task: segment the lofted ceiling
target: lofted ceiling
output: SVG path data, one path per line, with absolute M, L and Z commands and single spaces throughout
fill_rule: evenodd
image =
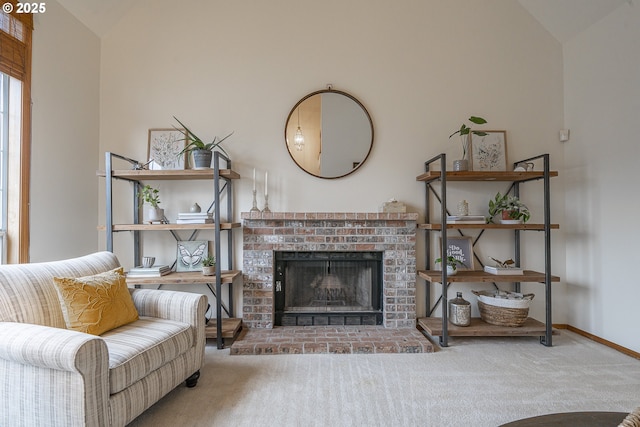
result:
M 560 42 L 564 43 L 610 13 L 622 4 L 626 2 L 630 3 L 635 0 L 516 0 Z M 58 0 L 59 3 L 85 25 L 100 37 L 106 34 L 139 0 Z
M 603 18 L 624 3 L 631 3 L 633 0 L 518 0 L 518 2 L 556 38 L 559 42 L 564 43 L 589 27 L 596 22 Z

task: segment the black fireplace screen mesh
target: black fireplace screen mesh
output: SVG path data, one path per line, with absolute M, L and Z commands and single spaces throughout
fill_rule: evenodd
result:
M 377 266 L 371 262 L 332 261 L 302 261 L 287 265 L 285 272 L 286 277 L 285 300 L 285 310 L 294 311 L 322 310 L 337 311 L 373 310 L 372 301 L 372 270 Z
M 382 254 L 378 252 L 332 252 L 286 253 L 276 257 L 276 267 L 277 273 L 276 291 L 280 288 L 283 294 L 281 309 L 286 312 L 351 312 L 380 310 L 381 274 Z

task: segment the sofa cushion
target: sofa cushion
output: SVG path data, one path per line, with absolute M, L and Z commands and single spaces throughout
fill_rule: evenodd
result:
M 110 394 L 114 394 L 130 386 L 150 373 L 184 353 L 194 345 L 194 334 L 189 324 L 170 320 L 141 316 L 138 320 L 110 331 L 101 336 L 106 342 L 109 352 L 109 376 Z
M 134 305 L 125 280 L 123 268 L 119 267 L 112 270 L 89 276 L 74 278 L 67 278 L 53 277 L 61 302 L 63 312 L 68 329 L 74 330 L 95 335 L 100 335 L 110 330 L 134 321 L 138 319 L 138 313 Z
M 66 328 L 59 298 L 54 283 L 53 277 L 75 277 L 86 276 L 110 270 L 119 266 L 118 258 L 111 252 L 103 251 L 76 258 L 49 262 L 21 264 L 6 264 L 0 266 L 0 321 L 9 322 L 27 323 L 60 328 Z

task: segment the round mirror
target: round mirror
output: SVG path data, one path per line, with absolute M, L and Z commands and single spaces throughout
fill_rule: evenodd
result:
M 289 113 L 285 128 L 285 140 L 288 151 L 295 163 L 306 172 L 316 177 L 330 179 L 342 177 L 352 173 L 364 163 L 372 148 L 374 134 L 372 120 L 364 106 L 354 97 L 342 91 L 328 89 L 311 93 L 300 100 Z

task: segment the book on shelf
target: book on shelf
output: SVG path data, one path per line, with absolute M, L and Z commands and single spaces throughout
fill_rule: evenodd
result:
M 181 219 L 205 218 L 213 218 L 213 213 L 205 212 L 180 212 L 182 213 L 178 213 L 178 218 Z
M 156 277 L 163 276 L 171 272 L 171 268 L 167 265 L 156 265 L 158 266 L 146 267 L 139 266 L 131 268 L 127 274 L 128 277 Z
M 500 267 L 488 266 L 484 266 L 484 271 L 491 274 L 498 275 L 523 275 L 523 268 L 514 267 L 504 268 Z
M 176 220 L 176 224 L 210 224 L 214 223 L 213 219 L 212 218 L 192 219 L 183 219 L 179 218 Z
M 447 223 L 452 224 L 485 224 L 487 219 L 482 215 L 449 215 L 446 219 Z
M 178 217 L 176 221 L 177 224 L 208 224 L 213 223 L 213 213 L 203 212 L 182 212 L 178 213 Z

